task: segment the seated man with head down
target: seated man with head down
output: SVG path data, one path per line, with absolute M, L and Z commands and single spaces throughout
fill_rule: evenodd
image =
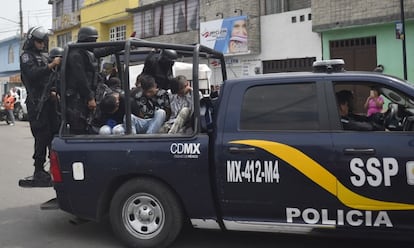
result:
M 98 106 L 100 111 L 100 113 L 96 120 L 94 120 L 94 126 L 99 126 L 99 134 L 105 135 L 116 134 L 125 134 L 125 129 L 123 125 L 123 120 L 125 113 L 125 104 L 122 95 L 116 92 L 111 92 L 113 93 L 106 94 L 100 102 Z

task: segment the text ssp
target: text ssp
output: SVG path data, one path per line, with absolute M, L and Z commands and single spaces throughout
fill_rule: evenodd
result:
M 250 183 L 279 183 L 280 177 L 279 172 L 278 161 L 269 161 L 251 160 L 247 160 L 243 165 L 242 161 L 230 161 L 228 160 L 226 164 L 227 168 L 227 182 L 234 183 L 241 183 L 245 182 Z
M 394 158 L 385 158 L 379 159 L 374 157 L 370 157 L 365 161 L 360 158 L 353 158 L 350 162 L 350 169 L 353 174 L 350 178 L 352 184 L 357 187 L 361 187 L 367 184 L 373 187 L 377 187 L 382 186 L 390 187 L 392 183 L 392 178 L 398 174 L 399 168 L 398 161 Z

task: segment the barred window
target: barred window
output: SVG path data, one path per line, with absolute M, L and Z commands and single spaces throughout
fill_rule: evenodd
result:
M 309 0 L 304 0 L 300 1 L 294 0 L 266 0 L 265 3 L 265 14 L 267 15 L 286 12 L 300 9 L 309 8 L 311 7 L 311 1 Z
M 144 12 L 144 36 L 146 37 L 150 37 L 154 35 L 154 30 L 153 25 L 154 21 L 153 16 L 153 10 L 148 10 Z
M 126 25 L 122 25 L 120 26 L 112 27 L 110 30 L 110 41 L 113 41 L 126 40 Z
M 181 32 L 186 31 L 186 16 L 185 11 L 186 13 L 185 6 L 185 2 L 183 1 L 181 1 L 174 4 L 174 15 L 175 23 L 174 21 L 175 32 Z
M 59 17 L 63 15 L 63 0 L 59 0 L 61 1 L 57 1 L 56 4 L 56 17 Z
M 164 19 L 163 24 L 164 22 L 163 28 L 164 26 L 163 33 L 164 34 L 170 34 L 174 33 L 174 13 L 173 4 L 169 4 L 169 5 L 162 6 L 164 7 Z
M 72 33 L 70 32 L 68 32 L 57 36 L 57 46 L 59 47 L 63 47 L 68 43 L 72 41 Z
M 78 11 L 80 9 L 80 5 L 79 0 L 72 0 L 72 12 Z
M 135 13 L 135 19 L 134 28 L 136 32 L 136 37 L 141 38 L 184 32 L 192 30 L 197 30 L 199 27 L 199 0 L 183 0 L 172 3 L 154 7 L 140 12 Z

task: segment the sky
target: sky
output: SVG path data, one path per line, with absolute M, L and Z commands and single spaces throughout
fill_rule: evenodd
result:
M 38 25 L 50 29 L 52 25 L 52 5 L 48 4 L 48 0 L 22 0 L 23 24 L 23 31 L 26 32 L 29 27 L 36 26 Z M 2 6 L 0 6 L 0 40 L 2 40 L 14 36 L 20 32 L 19 19 L 19 0 L 11 0 L 7 1 L 3 0 L 2 2 Z

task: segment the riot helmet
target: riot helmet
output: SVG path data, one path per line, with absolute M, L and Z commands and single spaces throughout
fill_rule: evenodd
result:
M 48 40 L 48 36 L 50 33 L 49 31 L 44 28 L 40 26 L 34 26 L 29 29 L 26 35 L 26 39 L 24 45 L 23 44 L 23 49 L 25 50 L 29 49 L 30 50 L 35 49 L 34 41 L 44 42 L 47 47 Z
M 60 47 L 55 47 L 51 49 L 49 53 L 49 57 L 53 59 L 56 57 L 63 57 L 64 49 Z
M 78 32 L 78 42 L 96 42 L 96 41 L 98 37 L 98 33 L 95 27 L 91 26 L 84 26 L 86 27 L 81 27 Z
M 165 60 L 171 61 L 175 61 L 178 57 L 177 52 L 175 50 L 169 49 L 162 49 L 160 53 L 160 59 Z

